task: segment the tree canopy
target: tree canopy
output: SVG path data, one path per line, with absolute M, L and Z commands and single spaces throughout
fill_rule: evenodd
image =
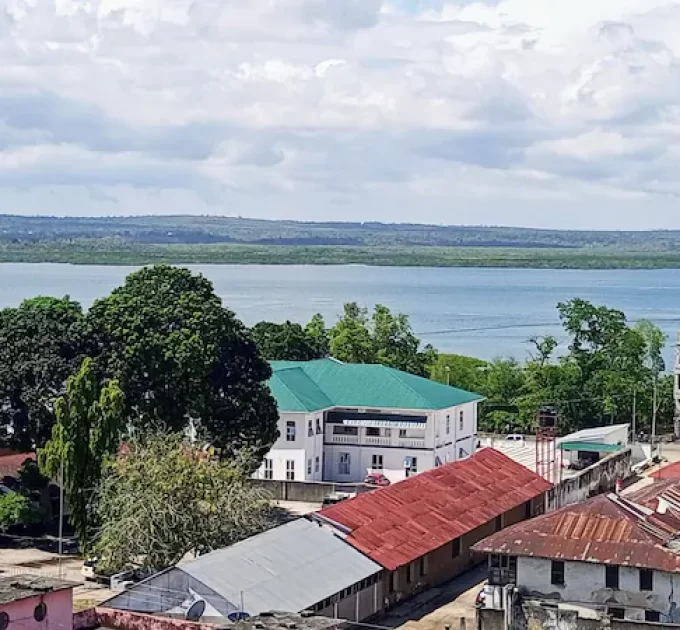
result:
M 83 354 L 83 313 L 80 305 L 68 297 L 62 298 L 38 297 L 23 302 L 18 308 L 7 308 L 0 311 L 0 443 L 22 450 L 31 450 L 42 446 L 49 437 L 54 423 L 54 400 L 63 392 L 67 378 L 76 371 Z
M 156 571 L 173 565 L 188 553 L 201 554 L 226 546 L 260 532 L 273 525 L 268 495 L 246 482 L 243 471 L 233 465 L 214 460 L 204 452 L 193 448 L 179 434 L 159 435 L 129 442 L 123 452 L 107 468 L 100 492 L 98 504 L 98 516 L 102 526 L 97 539 L 96 550 L 102 566 L 109 573 L 126 568 L 141 567 Z
M 179 431 L 193 423 L 203 435 L 225 454 L 246 445 L 258 444 L 258 456 L 263 455 L 276 438 L 278 412 L 265 383 L 272 373 L 268 363 L 262 359 L 248 331 L 232 312 L 224 307 L 207 279 L 186 269 L 161 265 L 140 270 L 129 275 L 124 284 L 107 297 L 96 301 L 88 313 L 86 320 L 90 343 L 99 368 L 106 377 L 118 380 L 125 394 L 126 413 L 132 427 L 139 430 Z
M 370 319 L 367 309 L 360 307 L 356 302 L 344 305 L 344 314 L 330 330 L 330 347 L 332 356 L 347 363 L 379 363 L 421 376 L 427 376 L 431 365 L 436 358 L 436 350 L 429 344 L 421 348 L 421 342 L 414 334 L 407 315 L 401 314 L 393 315 L 388 307 L 376 305 Z
M 105 386 L 100 385 L 93 360 L 86 357 L 78 373 L 69 379 L 65 395 L 56 400 L 55 409 L 57 421 L 53 428 L 52 436 L 44 448 L 39 451 L 41 469 L 52 478 L 59 479 L 63 469 L 63 484 L 71 511 L 70 521 L 76 531 L 82 551 L 88 550 L 94 526 L 93 496 L 100 479 L 102 467 L 106 458 L 116 452 L 124 425 L 124 395 L 116 381 L 110 381 Z
M 251 329 L 251 333 L 262 356 L 268 360 L 308 361 L 328 356 L 329 344 L 324 322 L 320 315 L 316 315 L 314 319 L 304 328 L 299 324 L 287 321 L 281 324 L 262 321 L 258 323 Z

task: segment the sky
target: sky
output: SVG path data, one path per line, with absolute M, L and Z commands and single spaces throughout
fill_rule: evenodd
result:
M 601 229 L 680 228 L 680 1 L 660 0 L 115 0 L 0 0 L 0 212 L 55 215 L 204 214 L 309 220 L 379 221 Z

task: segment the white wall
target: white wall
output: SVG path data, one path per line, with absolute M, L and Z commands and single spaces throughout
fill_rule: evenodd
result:
M 477 411 L 478 403 L 474 402 L 435 412 L 433 421 L 435 437 L 434 444 L 436 450 L 435 454 L 443 464 L 467 458 L 475 452 L 477 432 Z M 447 424 L 449 429 L 447 433 Z
M 404 467 L 404 458 L 408 456 L 417 458 L 417 469 L 419 473 L 434 467 L 434 454 L 432 450 L 412 450 L 396 448 L 383 448 L 371 446 L 341 445 L 325 445 L 325 457 L 326 467 L 324 473 L 324 480 L 328 481 L 349 483 L 363 481 L 371 467 L 373 455 L 383 455 L 383 474 L 392 482 L 400 481 L 406 478 Z M 350 455 L 350 475 L 340 475 L 340 458 L 342 453 Z
M 294 461 L 294 481 L 304 481 L 307 477 L 307 452 L 309 448 L 307 433 L 307 414 L 301 413 L 281 413 L 278 422 L 279 437 L 254 476 L 260 479 L 265 479 L 265 467 L 267 460 L 271 460 L 273 468 L 273 480 L 287 480 L 287 462 Z M 287 422 L 295 422 L 295 441 L 287 441 Z
M 626 619 L 644 619 L 644 610 L 655 610 L 666 616 L 664 621 L 671 621 L 671 603 L 680 606 L 680 576 L 659 571 L 654 572 L 652 592 L 639 591 L 639 570 L 635 568 L 619 567 L 619 591 L 605 588 L 605 564 L 578 562 L 565 562 L 565 585 L 551 585 L 551 561 L 539 558 L 519 557 L 517 567 L 517 582 L 522 591 L 529 596 L 549 598 L 574 603 L 606 605 L 626 609 Z M 680 623 L 680 610 L 673 615 Z

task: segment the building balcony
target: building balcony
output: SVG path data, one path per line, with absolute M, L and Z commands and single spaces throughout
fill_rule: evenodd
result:
M 365 436 L 362 443 L 363 445 L 372 446 L 391 446 L 392 442 L 391 437 L 381 436 Z
M 329 443 L 336 444 L 359 444 L 359 436 L 355 435 L 341 435 L 331 434 L 326 438 Z
M 425 438 L 400 438 L 398 444 L 401 448 L 425 448 Z

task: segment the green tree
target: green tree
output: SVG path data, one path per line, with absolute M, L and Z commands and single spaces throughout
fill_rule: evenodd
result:
M 486 390 L 485 382 L 486 378 L 485 370 L 489 364 L 485 361 L 476 358 L 454 354 L 440 354 L 430 368 L 430 378 L 441 383 L 446 384 L 468 391 L 480 393 Z
M 98 365 L 106 377 L 118 380 L 125 394 L 126 410 L 134 428 L 145 430 L 183 430 L 192 422 L 225 456 L 247 445 L 257 447 L 257 455 L 262 456 L 276 439 L 278 414 L 266 383 L 272 372 L 268 363 L 262 359 L 250 334 L 233 313 L 223 307 L 210 282 L 204 276 L 192 274 L 188 269 L 160 265 L 143 269 L 129 275 L 123 286 L 113 291 L 109 297 L 96 301 L 86 316 Z
M 32 450 L 42 446 L 49 437 L 54 423 L 54 400 L 63 393 L 66 381 L 77 369 L 83 354 L 83 313 L 80 305 L 66 297 L 61 299 L 46 297 L 38 297 L 23 302 L 18 308 L 6 308 L 0 312 L 0 443 L 21 450 Z
M 315 339 L 308 335 L 305 329 L 299 324 L 287 321 L 281 324 L 266 322 L 259 322 L 251 329 L 251 333 L 262 356 L 268 360 L 307 361 L 320 358 L 326 355 L 319 353 Z
M 124 423 L 124 396 L 116 381 L 111 381 L 104 386 L 100 385 L 93 360 L 87 357 L 83 362 L 80 371 L 67 382 L 66 393 L 56 401 L 55 410 L 57 421 L 53 428 L 52 437 L 38 453 L 41 469 L 52 478 L 59 478 L 63 469 L 63 486 L 71 511 L 70 519 L 78 537 L 82 551 L 88 551 L 94 526 L 91 496 L 101 477 L 102 468 L 106 458 L 116 451 Z
M 234 543 L 271 527 L 269 497 L 256 487 L 248 484 L 243 472 L 232 465 L 210 459 L 204 452 L 193 449 L 177 434 L 163 435 L 159 434 L 142 440 L 134 440 L 127 445 L 126 451 L 110 464 L 100 487 L 98 506 L 98 514 L 102 527 L 98 536 L 96 549 L 105 570 L 111 572 L 138 566 L 157 571 L 177 563 L 186 553 L 202 554 Z
M 318 358 L 323 358 L 329 356 L 330 352 L 330 337 L 323 317 L 319 314 L 315 314 L 305 328 L 305 332 L 313 347 Z
M 420 341 L 413 332 L 408 316 L 401 314 L 393 315 L 389 309 L 382 305 L 376 305 L 371 318 L 368 317 L 368 311 L 364 308 L 359 307 L 357 303 L 345 304 L 343 316 L 330 331 L 330 347 L 332 356 L 347 363 L 379 363 L 417 375 L 427 376 L 431 366 L 435 362 L 437 355 L 435 349 L 431 346 L 420 347 Z
M 6 532 L 8 528 L 17 525 L 30 525 L 40 521 L 39 512 L 34 508 L 28 498 L 18 493 L 9 493 L 0 496 L 0 531 Z

